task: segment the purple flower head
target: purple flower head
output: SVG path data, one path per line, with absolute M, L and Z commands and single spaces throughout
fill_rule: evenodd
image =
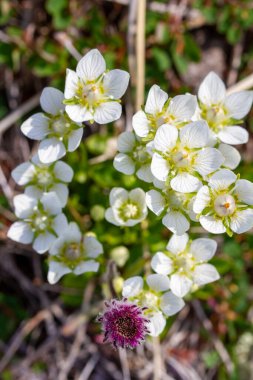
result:
M 102 323 L 102 327 L 105 334 L 104 340 L 112 343 L 116 348 L 121 347 L 135 348 L 137 346 L 143 341 L 145 336 L 149 332 L 148 327 L 149 320 L 145 318 L 143 311 L 147 308 L 142 308 L 124 298 L 125 299 L 119 300 L 113 300 L 105 302 L 105 312 L 98 317 L 98 321 Z

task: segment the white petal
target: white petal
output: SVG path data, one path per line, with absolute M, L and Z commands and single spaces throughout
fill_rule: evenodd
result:
M 215 171 L 220 168 L 224 161 L 224 157 L 218 149 L 217 149 L 209 147 L 202 149 L 196 156 L 194 167 L 197 172 L 203 176 L 207 175 Z
M 194 240 L 193 240 L 190 247 L 190 252 L 194 257 L 197 261 L 209 261 L 214 255 L 216 251 L 217 247 L 217 243 L 215 240 L 207 238 L 199 238 Z
M 191 94 L 188 94 L 184 95 L 180 95 L 176 96 L 170 101 L 168 109 L 168 113 L 173 115 L 177 120 L 184 121 L 190 120 L 194 114 L 197 106 L 197 101 L 196 96 L 190 95 Z
M 79 275 L 86 272 L 97 272 L 99 268 L 99 263 L 93 260 L 88 260 L 78 265 L 73 271 L 74 274 Z
M 141 180 L 148 183 L 152 183 L 154 178 L 152 174 L 150 164 L 145 164 L 147 165 L 143 165 L 136 173 L 136 176 Z
M 139 111 L 133 116 L 132 120 L 133 128 L 137 136 L 142 137 L 146 137 L 148 134 L 150 129 L 149 122 L 146 115 L 144 111 Z
M 108 222 L 117 226 L 124 225 L 124 224 L 123 220 L 122 222 L 115 218 L 115 216 L 112 208 L 108 208 L 105 212 L 105 218 Z
M 175 255 L 176 255 L 184 251 L 186 247 L 189 240 L 189 236 L 186 233 L 180 236 L 179 236 L 175 234 L 171 237 L 166 247 L 166 249 Z
M 79 146 L 82 139 L 83 133 L 83 128 L 79 128 L 79 129 L 72 131 L 70 135 L 69 134 L 68 143 L 68 151 L 71 152 L 75 151 Z
M 110 71 L 104 75 L 103 84 L 104 89 L 106 94 L 113 97 L 114 99 L 118 99 L 122 97 L 126 91 L 127 87 L 128 87 L 129 81 L 130 76 L 128 72 L 122 70 L 116 69 Z
M 153 85 L 149 91 L 148 96 L 145 107 L 145 112 L 150 114 L 154 114 L 162 111 L 162 109 L 164 105 L 168 98 L 168 96 L 159 86 L 155 85 Z
M 108 102 L 102 103 L 96 108 L 94 116 L 94 119 L 97 123 L 102 124 L 106 124 L 114 121 L 119 119 L 121 115 L 122 111 L 122 106 L 118 102 L 110 101 L 112 102 Z
M 21 126 L 21 130 L 23 134 L 31 139 L 36 140 L 40 140 L 44 139 L 47 135 L 49 130 L 48 126 L 49 124 L 49 118 L 47 117 L 42 113 L 38 113 L 33 115 L 24 122 Z
M 104 59 L 100 52 L 96 49 L 92 49 L 78 62 L 77 66 L 76 71 L 79 77 L 85 80 L 94 80 L 100 76 L 101 74 L 105 72 L 106 68 L 106 64 Z
M 232 231 L 238 234 L 244 233 L 245 232 L 249 230 L 253 227 L 253 209 L 248 209 L 240 211 L 239 211 L 235 213 L 236 214 L 232 216 L 230 222 L 230 227 Z
M 197 214 L 201 213 L 210 203 L 211 202 L 211 198 L 208 186 L 202 186 L 199 190 L 193 203 L 193 211 Z
M 166 275 L 170 274 L 173 270 L 173 263 L 171 259 L 166 255 L 162 252 L 158 252 L 152 257 L 151 262 L 151 266 L 153 270 L 157 273 L 162 275 Z
M 86 236 L 84 239 L 84 245 L 87 256 L 87 257 L 94 258 L 98 257 L 99 255 L 103 253 L 103 247 L 102 245 L 95 237 L 91 236 Z
M 36 199 L 26 195 L 27 194 L 20 194 L 16 196 L 15 196 L 13 200 L 14 205 L 15 209 L 15 213 L 18 218 L 24 219 L 32 215 L 34 210 L 34 207 L 37 206 L 37 201 Z
M 37 187 L 35 186 L 27 186 L 25 189 L 24 194 L 28 195 L 29 196 L 38 200 L 40 199 L 43 194 L 43 191 Z
M 225 105 L 229 113 L 229 117 L 236 119 L 241 119 L 245 117 L 248 113 L 249 112 L 252 105 L 252 91 L 241 91 L 232 94 L 228 96 L 227 97 L 225 101 Z
M 165 315 L 166 314 L 167 316 L 171 316 L 177 313 L 178 312 L 183 308 L 185 304 L 182 298 L 180 298 L 175 295 L 172 292 L 168 292 L 164 294 L 161 299 L 161 309 Z
M 71 273 L 71 269 L 70 269 L 63 264 L 60 263 L 55 261 L 50 261 L 49 264 L 49 269 L 47 278 L 49 283 L 53 285 L 54 284 L 58 282 L 60 278 L 66 274 Z
M 77 123 L 82 123 L 80 122 L 86 121 L 93 120 L 94 116 L 93 115 L 85 106 L 79 104 L 76 104 L 72 105 L 66 105 L 66 106 L 65 110 L 71 120 Z
M 22 186 L 28 184 L 34 177 L 36 170 L 34 166 L 34 165 L 29 162 L 24 162 L 16 167 L 11 173 L 12 177 L 18 185 Z
M 147 276 L 146 280 L 149 287 L 154 290 L 158 292 L 160 292 L 168 290 L 170 286 L 170 281 L 168 277 L 164 275 L 160 274 L 151 274 Z
M 65 232 L 68 227 L 68 222 L 66 217 L 63 213 L 59 213 L 54 219 L 52 223 L 52 227 L 54 231 L 55 231 L 58 236 L 62 236 L 64 237 Z
M 154 139 L 154 143 L 155 149 L 156 149 L 164 153 L 169 152 L 175 147 L 178 137 L 178 131 L 176 127 L 171 125 L 164 124 L 158 128 L 157 132 Z
M 191 123 L 180 129 L 180 138 L 182 145 L 191 148 L 201 148 L 207 145 L 209 138 L 209 129 L 207 124 L 205 121 L 201 120 L 202 121 L 196 121 Z
M 196 177 L 185 172 L 182 172 L 175 177 L 171 180 L 170 184 L 173 190 L 184 193 L 188 193 L 195 192 L 200 188 L 201 184 L 200 180 Z
M 148 317 L 149 320 L 148 329 L 150 331 L 149 335 L 155 337 L 160 335 L 164 329 L 166 325 L 166 320 L 161 312 L 157 312 Z
M 109 198 L 110 198 L 110 205 L 112 206 L 114 205 L 116 201 L 120 200 L 125 201 L 128 199 L 128 191 L 123 188 L 116 187 L 111 190 Z
M 54 192 L 50 192 L 48 193 L 44 193 L 40 200 L 43 206 L 45 211 L 46 211 L 51 215 L 56 215 L 60 213 L 62 208 L 61 205 L 60 201 L 56 193 Z
M 120 153 L 115 156 L 113 163 L 114 168 L 118 171 L 127 175 L 132 175 L 135 171 L 135 164 L 131 157 L 126 154 L 122 153 Z
M 131 190 L 129 193 L 129 199 L 138 204 L 139 208 L 140 206 L 142 210 L 145 209 L 146 209 L 146 195 L 144 191 L 140 188 L 138 188 Z
M 124 281 L 122 293 L 123 297 L 134 297 L 138 295 L 142 290 L 143 288 L 143 281 L 142 277 L 138 276 L 133 276 L 135 277 L 128 278 L 128 279 Z
M 193 279 L 194 283 L 200 286 L 206 284 L 213 282 L 219 279 L 220 278 L 219 274 L 214 266 L 210 264 L 202 264 L 195 267 L 193 274 Z
M 229 127 L 224 127 L 218 134 L 219 139 L 223 142 L 228 144 L 235 145 L 247 143 L 249 138 L 249 135 L 247 130 L 239 126 L 227 126 Z
M 177 273 L 176 273 L 171 276 L 171 285 L 170 283 L 171 290 L 175 295 L 182 298 L 183 297 L 190 291 L 193 283 L 192 280 L 185 275 Z
M 146 193 L 146 203 L 149 209 L 158 216 L 159 215 L 164 211 L 165 205 L 165 200 L 161 193 L 155 190 L 151 190 Z
M 204 79 L 199 88 L 198 92 L 198 96 L 201 102 L 206 105 L 210 106 L 224 101 L 226 94 L 226 90 L 225 86 L 223 82 L 218 75 L 213 72 L 210 72 Z
M 180 235 L 184 234 L 189 228 L 190 224 L 187 218 L 179 211 L 170 211 L 163 217 L 162 221 L 163 225 L 167 227 L 167 228 L 175 234 Z
M 82 234 L 76 222 L 70 222 L 66 230 L 63 235 L 64 240 L 68 242 L 75 242 L 80 243 L 82 238 Z
M 40 99 L 41 108 L 46 112 L 52 115 L 56 115 L 60 110 L 64 110 L 65 107 L 63 103 L 62 103 L 64 99 L 64 94 L 59 90 L 55 88 L 51 87 L 47 87 L 43 89 Z
M 253 205 L 253 183 L 247 180 L 241 179 L 239 180 L 237 180 L 236 184 L 235 191 L 234 191 L 240 201 L 245 203 L 249 205 Z
M 53 138 L 49 138 L 42 141 L 39 145 L 38 151 L 39 159 L 40 159 L 42 163 L 51 163 L 61 158 L 66 154 L 66 150 L 64 144 L 58 139 L 54 137 Z
M 222 222 L 222 220 L 218 219 L 216 219 L 212 216 L 200 216 L 200 217 L 199 221 L 203 228 L 212 233 L 217 234 L 225 233 L 226 231 L 226 229 Z
M 154 153 L 151 163 L 151 171 L 154 176 L 155 177 L 159 180 L 162 181 L 166 181 L 169 171 L 170 168 L 168 163 L 160 154 Z
M 69 192 L 68 187 L 64 184 L 61 183 L 57 183 L 53 185 L 50 190 L 56 193 L 60 201 L 61 207 L 65 207 L 67 203 Z
M 136 141 L 135 137 L 133 132 L 124 132 L 119 135 L 117 142 L 119 152 L 123 153 L 127 153 L 132 151 L 135 145 Z
M 42 254 L 49 250 L 49 249 L 53 243 L 56 239 L 56 237 L 52 234 L 46 231 L 47 232 L 41 233 L 40 233 L 34 241 L 33 244 L 33 248 L 37 253 Z
M 67 99 L 73 98 L 76 94 L 76 93 L 78 86 L 79 79 L 78 76 L 75 71 L 68 69 L 66 71 L 65 88 L 64 93 L 64 97 Z
M 49 255 L 55 256 L 60 254 L 58 253 L 62 252 L 61 251 L 63 247 L 66 243 L 66 241 L 62 235 L 61 237 L 56 239 L 51 246 L 49 250 Z
M 220 190 L 224 190 L 226 189 L 232 184 L 236 181 L 237 177 L 233 172 L 227 169 L 221 169 L 212 175 L 209 180 L 209 184 L 211 188 L 217 191 Z
M 239 164 L 241 160 L 241 156 L 237 149 L 232 146 L 225 144 L 220 144 L 218 148 L 219 150 L 222 154 L 225 160 L 222 165 L 223 166 L 229 169 L 234 170 Z
M 74 173 L 72 168 L 69 165 L 62 161 L 57 161 L 54 166 L 54 173 L 56 178 L 61 181 L 64 182 L 68 183 L 72 181 Z
M 9 238 L 17 242 L 19 242 L 25 244 L 29 244 L 32 242 L 34 234 L 30 226 L 25 222 L 20 221 L 13 223 L 9 229 L 7 234 L 8 238 Z

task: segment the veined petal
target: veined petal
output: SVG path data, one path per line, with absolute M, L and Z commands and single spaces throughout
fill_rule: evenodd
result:
M 119 152 L 123 153 L 127 153 L 132 151 L 135 146 L 136 140 L 133 132 L 124 132 L 119 135 L 117 143 Z
M 171 181 L 170 184 L 173 190 L 183 193 L 189 193 L 198 191 L 198 190 L 202 184 L 200 180 L 196 177 L 186 172 L 182 172 L 174 177 Z
M 80 243 L 82 238 L 82 234 L 76 222 L 70 222 L 65 232 L 64 233 L 63 237 L 65 241 L 69 242 L 73 242 Z
M 138 111 L 135 115 L 134 113 L 132 120 L 133 128 L 137 136 L 142 137 L 146 137 L 148 134 L 150 129 L 149 122 L 146 115 L 144 111 Z
M 234 191 L 240 201 L 245 203 L 249 205 L 253 205 L 253 183 L 247 180 L 241 179 L 239 180 L 237 180 L 235 188 L 235 191 Z
M 194 257 L 197 261 L 209 261 L 214 255 L 216 251 L 217 247 L 217 243 L 215 240 L 207 238 L 199 238 L 194 240 L 193 240 L 190 247 L 190 252 Z
M 54 241 L 49 250 L 49 255 L 54 256 L 59 255 L 60 252 L 65 244 L 66 244 L 65 237 L 64 238 L 62 234 L 61 237 L 59 237 Z
M 52 223 L 52 227 L 54 231 L 55 231 L 58 236 L 65 237 L 65 234 L 68 227 L 68 222 L 66 217 L 65 214 L 61 213 L 54 218 L 54 219 Z
M 159 86 L 155 85 L 153 85 L 149 91 L 145 107 L 145 112 L 150 114 L 154 114 L 162 111 L 162 109 L 164 105 L 168 98 L 168 96 Z
M 32 242 L 34 234 L 30 226 L 30 225 L 25 222 L 21 221 L 20 221 L 13 223 L 9 229 L 7 234 L 8 238 L 9 238 L 17 242 L 19 242 L 25 244 L 29 244 Z
M 129 81 L 130 76 L 128 72 L 122 70 L 116 69 L 110 71 L 104 75 L 103 84 L 104 89 L 106 94 L 107 94 L 115 99 L 118 99 L 122 97 L 126 91 L 127 87 L 128 87 Z
M 201 102 L 206 105 L 209 106 L 220 103 L 224 101 L 226 96 L 226 90 L 225 86 L 223 82 L 218 75 L 213 72 L 210 72 L 204 79 L 200 85 L 198 92 L 198 96 Z
M 180 298 L 175 295 L 170 291 L 171 292 L 166 292 L 161 298 L 161 309 L 165 315 L 170 316 L 174 315 L 175 314 L 181 310 L 184 306 L 185 304 L 182 298 Z
M 37 205 L 37 201 L 36 199 L 26 195 L 27 194 L 19 194 L 14 197 L 13 200 L 15 211 L 16 216 L 19 218 L 23 219 L 27 218 L 32 215 L 34 211 L 34 207 Z
M 56 215 L 60 213 L 62 209 L 62 207 L 59 199 L 56 193 L 54 192 L 50 192 L 48 193 L 44 193 L 40 200 L 43 206 L 45 211 L 46 211 L 51 215 Z
M 69 192 L 67 185 L 66 185 L 62 183 L 55 183 L 51 188 L 50 190 L 53 192 L 55 192 L 60 201 L 61 207 L 65 207 L 67 203 Z
M 200 286 L 203 285 L 213 282 L 219 279 L 221 277 L 220 276 L 216 269 L 213 265 L 209 264 L 200 264 L 195 267 L 193 274 L 193 279 L 194 283 Z
M 233 172 L 227 169 L 221 169 L 215 173 L 210 177 L 209 181 L 209 185 L 212 189 L 217 190 L 224 190 L 226 189 L 232 184 L 236 181 L 237 177 Z
M 174 116 L 177 120 L 182 121 L 186 121 L 191 119 L 194 114 L 196 110 L 197 104 L 197 97 L 189 94 L 185 94 L 187 95 L 180 95 L 176 96 L 170 101 L 168 109 L 168 113 Z
M 155 337 L 160 335 L 164 329 L 166 325 L 166 320 L 161 312 L 157 312 L 148 317 L 149 320 L 148 329 L 150 331 L 149 335 Z
M 93 120 L 94 116 L 93 115 L 85 106 L 79 104 L 75 104 L 73 105 L 66 105 L 66 106 L 65 110 L 71 120 L 77 123 L 80 123 L 86 121 Z
M 49 269 L 47 278 L 49 283 L 53 285 L 54 284 L 58 282 L 60 278 L 66 274 L 71 273 L 71 269 L 70 269 L 63 264 L 55 261 L 50 261 L 49 264 Z
M 152 257 L 151 262 L 151 266 L 153 270 L 157 273 L 162 275 L 166 275 L 170 274 L 173 270 L 173 263 L 171 259 L 166 255 L 162 252 L 158 252 Z
M 163 217 L 162 222 L 164 226 L 165 226 L 171 231 L 175 234 L 179 235 L 183 235 L 189 228 L 190 224 L 187 218 L 179 211 L 170 211 Z
M 155 177 L 159 180 L 162 181 L 166 181 L 170 168 L 169 164 L 168 163 L 160 154 L 154 153 L 151 163 L 151 171 L 154 176 Z
M 134 202 L 138 204 L 139 207 L 146 209 L 146 199 L 145 201 L 146 196 L 145 192 L 140 188 L 138 188 L 131 190 L 129 193 L 129 199 Z
M 194 165 L 195 170 L 201 175 L 204 176 L 209 174 L 217 170 L 222 165 L 224 161 L 224 157 L 218 149 L 217 149 L 209 147 L 202 149 L 196 156 L 196 157 Z
M 170 285 L 170 281 L 168 277 L 164 275 L 160 274 L 151 274 L 147 276 L 146 281 L 150 288 L 158 292 L 165 291 L 169 289 Z
M 113 163 L 114 168 L 118 171 L 127 175 L 132 175 L 135 171 L 135 164 L 131 157 L 126 154 L 122 153 L 118 153 L 115 157 Z
M 44 139 L 47 135 L 49 131 L 48 124 L 49 126 L 49 118 L 47 117 L 42 113 L 37 113 L 29 117 L 26 121 L 25 120 L 21 126 L 21 130 L 23 134 L 31 139 L 36 140 L 40 140 Z
M 83 273 L 90 272 L 97 272 L 99 268 L 99 263 L 94 260 L 88 260 L 84 262 L 79 264 L 73 271 L 73 272 L 75 275 L 79 275 Z
M 224 225 L 223 224 L 221 219 L 216 219 L 212 216 L 205 216 L 201 215 L 199 221 L 203 228 L 212 233 L 217 234 L 225 233 L 226 231 L 226 229 Z
M 176 255 L 184 251 L 186 247 L 189 240 L 189 235 L 186 233 L 180 236 L 179 235 L 173 234 L 168 243 L 166 247 L 167 250 L 173 254 Z
M 154 139 L 154 143 L 155 149 L 156 149 L 164 153 L 169 152 L 175 147 L 178 137 L 178 132 L 177 128 L 171 125 L 164 124 L 159 127 L 156 134 Z
M 136 296 L 142 291 L 143 287 L 143 281 L 142 277 L 138 276 L 133 276 L 135 277 L 128 278 L 128 279 L 124 281 L 122 293 L 123 297 L 132 297 Z
M 109 198 L 110 198 L 110 205 L 113 206 L 115 202 L 119 200 L 126 201 L 128 198 L 128 192 L 124 188 L 116 187 L 114 188 L 112 188 Z
M 53 138 L 48 138 L 42 141 L 39 145 L 38 152 L 39 158 L 42 163 L 51 163 L 61 158 L 66 154 L 66 150 L 64 145 L 60 140 L 55 137 L 51 137 Z
M 62 161 L 57 161 L 54 166 L 54 174 L 57 179 L 63 182 L 64 182 L 68 183 L 72 181 L 74 173 L 72 168 L 69 165 Z
M 68 69 L 66 71 L 65 88 L 64 92 L 64 96 L 66 99 L 70 99 L 74 97 L 76 94 L 76 93 L 78 86 L 79 79 L 78 76 L 75 71 Z
M 40 233 L 35 239 L 33 243 L 33 248 L 37 253 L 42 254 L 49 250 L 49 249 L 53 243 L 56 239 L 56 237 L 52 234 L 47 231 L 43 232 L 45 233 Z
M 246 210 L 238 211 L 231 217 L 230 222 L 230 227 L 232 231 L 238 234 L 244 233 L 245 232 L 249 230 L 253 227 L 253 209 L 244 209 Z
M 12 177 L 18 185 L 22 186 L 28 184 L 33 178 L 36 171 L 34 165 L 29 162 L 24 162 L 16 167 L 11 173 Z
M 237 119 L 241 119 L 245 117 L 248 113 L 249 112 L 252 105 L 253 95 L 252 97 L 253 93 L 252 91 L 241 91 L 232 94 L 226 97 L 225 102 L 225 106 L 227 109 L 231 118 Z
M 79 146 L 82 139 L 83 133 L 83 128 L 80 128 L 76 130 L 73 130 L 69 136 L 68 141 L 68 151 L 71 152 L 75 151 L 78 147 Z
M 94 258 L 98 257 L 99 255 L 103 253 L 103 247 L 102 245 L 95 237 L 91 236 L 85 236 L 84 239 L 84 246 L 86 251 L 87 257 Z
M 209 136 L 209 129 L 207 124 L 206 121 L 201 120 L 199 121 L 195 121 L 191 123 L 180 129 L 180 138 L 182 145 L 191 148 L 201 148 L 207 145 L 208 144 Z
M 239 126 L 227 126 L 222 129 L 218 134 L 219 139 L 223 142 L 227 144 L 235 145 L 247 143 L 249 138 L 249 135 L 247 130 Z
M 65 107 L 63 103 L 64 98 L 64 94 L 59 90 L 55 88 L 51 87 L 47 87 L 43 89 L 40 99 L 41 108 L 47 113 L 52 114 L 50 115 L 55 115 L 59 113 L 59 111 L 64 110 Z
M 238 166 L 241 160 L 241 156 L 237 149 L 232 146 L 223 143 L 219 145 L 218 149 L 222 154 L 225 160 L 222 165 L 222 166 L 227 168 L 233 170 Z
M 152 183 L 154 178 L 152 174 L 150 164 L 145 164 L 147 165 L 143 165 L 136 173 L 136 176 L 141 180 L 148 183 Z
M 191 289 L 193 283 L 192 280 L 185 275 L 184 274 L 174 273 L 176 274 L 172 274 L 171 279 L 171 285 L 170 283 L 171 291 L 172 291 L 174 295 L 181 298 L 185 296 Z
M 91 49 L 78 63 L 76 69 L 76 71 L 79 77 L 84 80 L 94 80 L 98 78 L 101 74 L 105 72 L 106 68 L 106 64 L 104 59 L 100 52 L 96 49 Z
M 118 219 L 117 220 L 115 216 L 112 208 L 108 208 L 105 212 L 105 218 L 108 222 L 117 226 L 123 225 L 123 221 L 122 220 L 122 224 Z
M 155 190 L 151 190 L 146 193 L 146 203 L 149 209 L 158 216 L 159 215 L 164 211 L 165 205 L 165 200 L 161 193 Z
M 121 115 L 122 111 L 122 106 L 118 102 L 110 101 L 112 102 L 108 102 L 102 103 L 95 109 L 94 118 L 95 121 L 100 124 L 106 124 L 114 121 L 119 119 Z

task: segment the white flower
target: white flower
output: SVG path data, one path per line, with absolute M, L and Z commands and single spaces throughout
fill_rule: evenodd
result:
M 241 156 L 237 149 L 230 145 L 221 143 L 218 147 L 218 149 L 222 154 L 225 160 L 224 161 L 222 165 L 222 167 L 224 167 L 233 170 L 238 166 L 241 160 Z
M 150 322 L 149 326 L 150 336 L 158 336 L 163 330 L 166 324 L 166 317 L 171 316 L 179 312 L 183 308 L 185 304 L 183 300 L 175 295 L 170 291 L 168 291 L 170 284 L 168 277 L 164 275 L 156 274 L 152 274 L 146 277 L 146 282 L 148 286 L 148 289 L 144 288 L 144 282 L 142 277 L 138 276 L 131 277 L 124 281 L 122 295 L 132 301 L 136 301 L 138 305 L 148 308 L 145 313 Z M 163 295 L 162 292 L 166 292 Z
M 198 190 L 202 183 L 201 178 L 215 171 L 220 167 L 224 160 L 223 156 L 216 148 L 206 147 L 209 137 L 209 129 L 205 121 L 197 121 L 189 124 L 179 130 L 174 125 L 163 125 L 158 128 L 154 141 L 155 152 L 152 158 L 151 167 L 152 174 L 160 181 L 164 181 L 176 191 L 186 193 L 194 192 Z
M 137 136 L 151 140 L 154 136 L 158 127 L 164 124 L 172 124 L 180 127 L 188 121 L 189 122 L 194 114 L 197 106 L 197 101 L 195 96 L 189 94 L 185 95 L 179 95 L 169 100 L 168 99 L 168 95 L 156 85 L 153 85 L 150 89 L 144 111 L 138 111 L 133 117 L 133 127 Z
M 143 142 L 137 140 L 133 132 L 123 132 L 118 139 L 118 147 L 119 153 L 115 156 L 113 164 L 116 170 L 123 173 L 127 175 L 131 175 L 136 171 L 137 177 L 142 180 L 149 183 L 153 181 L 153 176 L 150 169 L 151 157 L 148 147 L 146 149 L 146 144 L 142 143 Z
M 61 203 L 62 208 L 66 205 L 68 197 L 68 188 L 65 184 L 71 182 L 73 175 L 73 171 L 71 167 L 64 162 L 58 161 L 50 165 L 48 164 L 42 164 L 39 160 L 36 154 L 31 160 L 32 161 L 25 162 L 17 166 L 12 172 L 12 176 L 18 185 L 22 186 L 26 186 L 25 190 L 25 194 L 39 199 L 42 197 L 43 193 L 52 191 L 56 193 Z
M 162 222 L 169 230 L 178 235 L 182 235 L 189 229 L 190 225 L 189 220 L 189 215 L 192 219 L 191 201 L 192 195 L 176 192 L 174 190 L 166 188 L 162 193 L 156 190 L 152 189 L 146 193 L 146 203 L 149 209 L 153 212 L 158 216 L 164 214 L 163 217 Z
M 42 195 L 43 196 L 39 199 L 29 196 L 25 194 L 21 194 L 14 197 L 15 214 L 20 220 L 12 224 L 8 232 L 8 237 L 15 241 L 25 244 L 33 243 L 34 250 L 41 254 L 46 252 L 51 246 L 56 239 L 64 230 L 67 226 L 67 220 L 65 215 L 61 211 L 61 205 L 58 197 L 53 191 Z
M 99 255 L 103 253 L 103 248 L 100 242 L 93 236 L 87 235 L 83 237 L 77 224 L 73 222 L 71 222 L 64 231 L 64 232 L 52 245 L 49 251 L 49 263 L 48 280 L 50 284 L 55 284 L 64 275 L 72 272 L 77 275 L 87 272 L 97 272 L 100 264 L 95 260 Z
M 63 102 L 64 96 L 62 92 L 54 88 L 48 87 L 43 90 L 40 99 L 41 107 L 45 113 L 38 113 L 33 115 L 24 122 L 21 127 L 23 134 L 32 139 L 37 140 L 42 140 L 39 145 L 38 150 L 38 154 L 40 161 L 47 164 L 55 161 L 63 157 L 66 153 L 66 151 L 72 152 L 79 146 L 83 133 L 83 128 L 81 128 L 79 124 L 74 123 L 68 116 L 65 111 L 65 107 L 62 102 Z
M 230 235 L 234 232 L 240 234 L 247 231 L 253 227 L 253 183 L 247 180 L 241 179 L 237 179 L 237 177 L 232 171 L 225 169 L 221 169 L 211 176 L 208 183 L 208 186 L 204 186 L 198 191 L 193 205 L 193 209 L 196 214 L 199 214 L 199 220 L 203 228 L 212 233 L 216 233 L 218 234 L 226 232 Z
M 134 189 L 129 192 L 122 188 L 113 188 L 110 193 L 110 208 L 106 210 L 105 217 L 107 221 L 117 226 L 133 226 L 144 220 L 147 215 L 147 208 L 145 200 L 145 193 L 142 189 L 138 188 Z
M 119 99 L 123 96 L 127 88 L 129 80 L 129 75 L 126 71 L 115 69 L 117 70 L 106 71 L 106 66 L 105 61 L 101 54 L 97 49 L 93 49 L 86 54 L 77 64 L 76 72 L 72 70 L 67 69 L 67 74 L 66 79 L 64 96 L 65 96 L 66 111 L 71 119 L 76 122 L 91 121 L 95 120 L 98 124 L 105 124 L 111 122 L 120 118 L 122 111 Z
M 213 257 L 217 248 L 217 244 L 214 240 L 206 238 L 200 238 L 189 242 L 189 236 L 185 234 L 181 236 L 173 235 L 169 241 L 165 253 L 158 251 L 152 259 L 151 264 L 152 269 L 157 273 L 164 276 L 169 275 L 170 277 L 170 289 L 177 297 L 183 297 L 191 290 L 194 285 L 196 287 L 215 281 L 220 278 L 215 266 L 205 263 Z
M 198 95 L 200 101 L 201 117 L 208 122 L 209 126 L 217 138 L 222 142 L 233 145 L 245 143 L 248 141 L 248 132 L 243 128 L 237 125 L 239 120 L 245 117 L 249 112 L 252 105 L 253 95 L 253 91 L 241 91 L 227 96 L 225 85 L 218 75 L 211 71 L 204 79 L 199 88 Z

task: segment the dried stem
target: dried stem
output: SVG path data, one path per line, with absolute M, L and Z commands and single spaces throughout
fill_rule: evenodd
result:
M 136 104 L 136 110 L 139 110 L 144 102 L 145 77 L 145 30 L 146 8 L 146 0 L 139 0 L 137 10 L 137 33 L 136 44 L 137 66 L 137 73 Z
M 123 379 L 126 380 L 131 380 L 129 366 L 127 357 L 127 353 L 125 349 L 121 348 L 117 351 L 119 352 L 119 356 L 121 364 L 123 375 Z

